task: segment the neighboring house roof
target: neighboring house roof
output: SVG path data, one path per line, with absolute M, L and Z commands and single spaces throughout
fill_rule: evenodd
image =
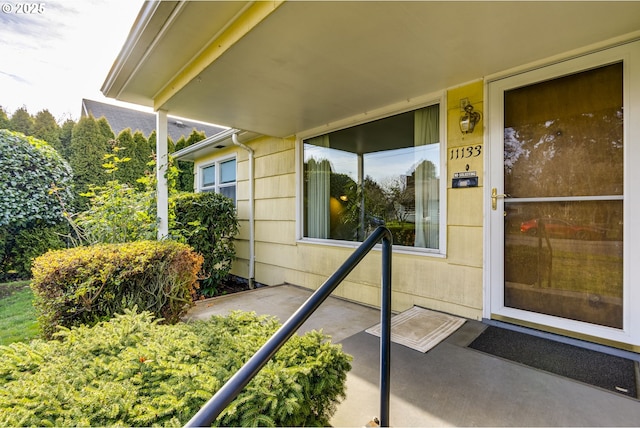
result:
M 150 133 L 156 129 L 156 114 L 142 111 L 86 99 L 83 99 L 81 116 L 93 115 L 97 119 L 105 116 L 116 136 L 125 128 L 131 128 L 132 132 L 139 130 L 147 137 Z M 185 119 L 168 116 L 168 134 L 173 141 L 177 142 L 183 135 L 186 139 L 194 129 L 204 133 L 208 137 L 212 136 L 225 130 L 224 128 L 199 122 L 190 121 Z

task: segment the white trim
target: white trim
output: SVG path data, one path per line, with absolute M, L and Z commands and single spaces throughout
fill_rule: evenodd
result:
M 173 153 L 172 157 L 177 160 L 181 160 L 181 158 L 215 143 L 223 142 L 231 138 L 233 134 L 240 132 L 240 130 L 234 128 L 230 128 L 213 135 L 186 147 Z
M 438 104 L 439 108 L 440 130 L 440 204 L 439 249 L 434 249 L 394 245 L 394 252 L 435 257 L 446 257 L 447 229 L 447 173 L 447 113 L 446 91 L 437 91 L 378 109 L 363 113 L 302 132 L 296 135 L 295 153 L 296 167 L 296 242 L 308 244 L 319 244 L 338 247 L 356 247 L 362 242 L 356 241 L 345 241 L 329 239 L 319 239 L 304 237 L 304 227 L 303 170 L 302 166 L 304 161 L 303 141 L 307 139 L 344 129 L 354 127 L 377 120 L 412 111 L 425 107 Z
M 440 128 L 441 132 L 440 153 L 441 157 L 440 162 L 440 216 L 441 222 L 440 227 L 438 256 L 446 257 L 447 253 L 448 221 L 448 144 L 448 131 L 447 127 L 448 119 L 447 91 L 444 91 L 440 101 L 440 112 L 445 114 L 440 114 Z M 435 256 L 437 254 L 431 254 Z
M 301 138 L 296 138 L 294 151 L 295 155 L 295 202 L 295 233 L 296 243 L 303 239 L 304 231 L 303 217 L 304 213 L 303 200 L 303 165 L 304 161 L 303 156 L 303 144 Z
M 536 67 L 521 68 L 511 71 L 511 76 L 504 73 L 487 78 L 486 85 L 485 110 L 488 114 L 488 122 L 485 136 L 487 143 L 485 166 L 488 172 L 484 191 L 485 201 L 485 223 L 484 302 L 483 317 L 489 318 L 494 314 L 601 338 L 640 346 L 640 311 L 636 310 L 634 303 L 640 302 L 640 264 L 633 262 L 640 254 L 640 226 L 635 218 L 640 206 L 640 190 L 636 186 L 640 181 L 640 169 L 636 166 L 640 160 L 640 121 L 635 120 L 640 114 L 640 41 L 634 40 L 618 40 L 614 46 L 603 43 L 594 51 L 580 50 L 581 56 L 572 51 L 563 57 L 555 57 L 539 63 Z M 504 209 L 504 200 L 498 200 L 497 210 L 492 210 L 489 201 L 491 188 L 496 187 L 498 193 L 504 193 L 502 151 L 504 91 L 522 86 L 576 73 L 614 63 L 623 60 L 624 168 L 624 187 L 623 312 L 623 328 L 619 329 L 509 308 L 504 306 L 502 285 L 504 281 L 504 255 L 501 246 L 504 236 L 502 213 Z M 640 37 L 640 33 L 634 33 L 636 39 Z M 604 199 L 619 199 L 610 197 Z

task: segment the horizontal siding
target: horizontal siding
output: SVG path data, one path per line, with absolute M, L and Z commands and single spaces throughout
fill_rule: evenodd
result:
M 256 179 L 254 187 L 256 198 L 263 199 L 281 198 L 295 196 L 295 174 L 286 174 L 284 175 L 279 175 Z
M 255 238 L 257 242 L 269 243 L 286 244 L 291 245 L 295 240 L 295 221 L 287 221 L 275 220 L 273 221 L 257 221 L 255 227 Z

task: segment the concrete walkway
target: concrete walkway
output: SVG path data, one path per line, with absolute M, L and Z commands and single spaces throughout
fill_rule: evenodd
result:
M 459 330 L 426 354 L 393 343 L 391 349 L 391 383 L 390 422 L 393 426 L 640 426 L 640 401 L 480 352 L 466 347 L 486 328 L 481 322 L 469 320 Z M 316 329 L 332 336 L 333 342 L 341 343 L 345 351 L 353 356 L 353 367 L 347 378 L 347 398 L 340 405 L 332 420 L 334 426 L 362 426 L 379 414 L 379 339 L 363 331 L 380 321 L 379 310 L 330 297 L 302 327 L 299 332 Z M 187 315 L 187 319 L 206 319 L 213 315 L 225 315 L 234 309 L 276 316 L 283 322 L 311 295 L 311 291 L 290 285 L 263 288 L 199 302 Z

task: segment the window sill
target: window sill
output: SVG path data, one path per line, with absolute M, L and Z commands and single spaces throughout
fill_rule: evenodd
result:
M 356 249 L 362 242 L 332 240 L 309 238 L 301 238 L 296 241 L 296 244 L 307 245 L 317 245 L 331 247 Z M 424 256 L 436 258 L 446 258 L 446 254 L 441 253 L 437 250 L 418 248 L 407 247 L 405 246 L 393 245 L 393 252 L 397 254 L 402 254 Z M 378 243 L 374 248 L 374 250 L 380 251 L 382 246 Z

